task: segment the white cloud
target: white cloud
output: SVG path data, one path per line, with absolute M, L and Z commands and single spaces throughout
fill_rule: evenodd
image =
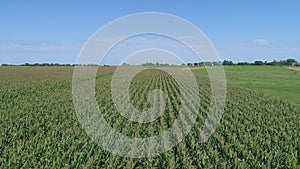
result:
M 257 39 L 253 40 L 254 43 L 258 45 L 265 46 L 266 46 L 270 45 L 270 41 L 269 41 L 265 39 Z

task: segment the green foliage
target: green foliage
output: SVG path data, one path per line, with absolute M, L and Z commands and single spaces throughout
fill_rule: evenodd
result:
M 224 60 L 223 63 L 223 65 L 233 65 L 235 64 L 231 61 Z
M 264 62 L 262 61 L 256 61 L 255 60 L 254 65 L 264 65 Z
M 204 143 L 199 143 L 199 135 L 203 127 L 203 123 L 210 106 L 210 94 L 211 90 L 209 80 L 203 70 L 193 71 L 199 84 L 201 106 L 196 123 L 184 141 L 165 153 L 151 158 L 133 159 L 121 157 L 110 153 L 104 150 L 89 139 L 77 120 L 72 100 L 72 88 L 71 83 L 72 69 L 66 70 L 56 67 L 52 67 L 44 71 L 38 67 L 27 67 L 21 70 L 17 66 L 10 69 L 3 67 L 0 74 L 1 78 L 0 98 L 0 168 L 299 168 L 300 109 L 298 105 L 276 98 L 270 97 L 259 92 L 229 85 L 225 112 L 219 125 L 214 134 Z M 130 86 L 130 95 L 133 105 L 142 110 L 149 108 L 148 92 L 157 87 L 166 93 L 167 102 L 166 109 L 163 115 L 155 121 L 148 124 L 140 125 L 127 120 L 117 112 L 111 98 L 110 85 L 114 68 L 110 67 L 102 67 L 98 72 L 96 80 L 96 98 L 103 115 L 113 128 L 125 135 L 139 137 L 155 135 L 168 127 L 177 116 L 176 112 L 180 106 L 178 87 L 175 80 L 163 71 L 151 70 L 140 72 L 133 80 Z M 25 82 L 29 76 L 24 72 L 31 72 L 34 76 L 29 79 L 33 84 Z M 57 76 L 60 74 L 59 78 L 48 80 L 53 74 Z M 2 82 L 6 79 L 10 79 L 6 82 Z
M 243 62 L 233 63 L 232 61 L 226 60 L 223 61 L 222 65 L 226 66 L 235 65 L 243 66 L 248 65 L 254 65 L 259 66 L 263 65 L 276 66 L 297 66 L 299 63 L 294 59 L 285 59 L 287 60 L 283 60 L 277 61 L 275 60 L 271 62 L 264 61 L 266 62 L 260 61 L 254 61 L 253 63 L 249 62 Z

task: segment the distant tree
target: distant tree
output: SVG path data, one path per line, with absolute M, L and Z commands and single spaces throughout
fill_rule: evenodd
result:
M 245 62 L 238 62 L 237 65 L 244 65 L 242 66 L 247 65 L 251 65 L 251 63 Z
M 50 66 L 50 64 L 48 63 L 44 63 L 39 66 Z
M 271 64 L 274 66 L 283 66 L 285 64 L 284 61 L 280 61 L 282 60 L 278 61 L 275 61 Z
M 89 63 L 90 64 L 86 64 L 86 66 L 99 66 L 97 64 Z
M 167 63 L 162 63 L 157 66 L 171 66 Z
M 150 62 L 145 63 L 141 64 L 143 66 L 155 66 L 155 64 Z
M 283 60 L 277 61 L 275 60 L 271 62 L 267 62 L 266 65 L 279 66 L 289 66 L 296 65 L 298 62 L 294 59 L 286 59 L 288 60 Z
M 274 61 L 272 62 L 265 62 L 265 65 L 272 66 Z
M 1 66 L 9 66 L 9 64 L 1 64 Z
M 285 65 L 292 65 L 297 64 L 297 61 L 294 59 L 287 59 Z
M 256 61 L 255 60 L 254 65 L 264 65 L 264 62 L 262 61 Z
M 224 60 L 222 64 L 223 65 L 234 65 L 234 63 L 232 61 Z

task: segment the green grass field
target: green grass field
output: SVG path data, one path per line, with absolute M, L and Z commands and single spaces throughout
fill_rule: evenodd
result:
M 224 71 L 225 69 L 227 83 L 239 87 L 247 88 L 252 90 L 259 91 L 268 95 L 271 97 L 276 97 L 290 101 L 297 104 L 300 104 L 300 93 L 299 95 L 300 87 L 300 71 L 288 69 L 287 67 L 263 66 L 224 66 Z M 200 69 L 198 70 L 194 70 L 194 72 L 205 73 L 205 69 Z
M 299 104 L 300 104 L 300 73 L 299 71 L 287 69 L 286 67 L 281 67 L 259 66 L 236 66 L 226 67 L 225 65 L 225 70 L 228 83 L 240 86 L 259 91 L 266 93 L 272 96 L 276 96 L 293 102 Z
M 105 150 L 92 141 L 87 135 L 78 121 L 72 99 L 72 67 L 49 67 L 45 69 L 40 67 L 0 67 L 0 168 L 300 168 L 300 127 L 300 108 L 297 93 L 299 86 L 299 72 L 293 71 L 278 67 L 224 67 L 228 78 L 227 97 L 224 114 L 216 130 L 206 142 L 200 144 L 199 136 L 203 127 L 203 123 L 210 108 L 210 85 L 204 70 L 192 70 L 199 84 L 200 106 L 195 125 L 184 140 L 167 152 L 150 158 L 128 158 L 115 155 Z M 111 99 L 110 88 L 114 67 L 102 68 L 98 72 L 96 80 L 96 99 L 103 116 L 112 127 L 124 135 L 138 137 L 153 136 L 169 127 L 176 117 L 181 104 L 176 99 L 179 94 L 175 81 L 167 74 L 161 71 L 150 69 L 139 73 L 133 80 L 130 87 L 130 96 L 133 105 L 141 110 L 146 110 L 149 106 L 146 97 L 149 90 L 159 88 L 168 94 L 165 113 L 154 122 L 143 124 L 133 123 L 120 115 Z

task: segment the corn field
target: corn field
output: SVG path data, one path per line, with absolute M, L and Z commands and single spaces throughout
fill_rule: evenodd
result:
M 199 100 L 200 104 L 195 123 L 184 139 L 174 147 L 164 153 L 148 158 L 131 158 L 119 156 L 109 152 L 99 146 L 89 138 L 76 116 L 72 96 L 72 77 L 73 67 L 66 68 L 52 67 L 40 72 L 39 68 L 29 67 L 1 67 L 0 94 L 0 168 L 300 168 L 300 106 L 280 99 L 267 96 L 259 92 L 235 86 L 227 85 L 227 97 L 224 114 L 214 133 L 204 142 L 200 142 L 200 134 L 208 112 L 210 108 L 211 92 L 210 79 L 203 72 L 193 71 L 198 84 Z M 97 102 L 103 116 L 110 126 L 123 135 L 142 138 L 156 135 L 170 127 L 178 116 L 179 111 L 183 104 L 180 99 L 181 95 L 178 83 L 167 73 L 161 70 L 153 69 L 147 69 L 137 74 L 130 83 L 129 90 L 130 103 L 139 111 L 146 111 L 153 106 L 160 110 L 164 110 L 162 114 L 153 121 L 146 123 L 140 123 L 129 120 L 120 114 L 113 101 L 111 90 L 111 82 L 113 78 L 114 68 L 108 67 L 98 70 L 95 89 Z M 151 99 L 156 99 L 162 105 L 153 105 Z M 156 89 L 162 91 L 164 95 L 159 92 L 150 92 Z

